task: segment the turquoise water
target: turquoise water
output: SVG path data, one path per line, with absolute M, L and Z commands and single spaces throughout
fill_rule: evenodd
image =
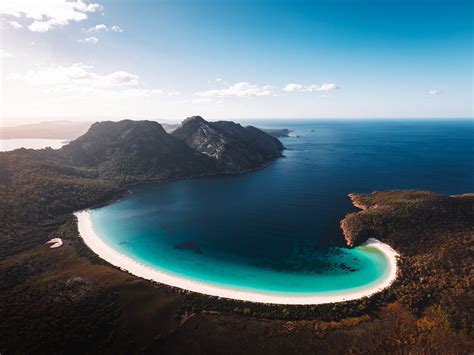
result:
M 387 262 L 380 252 L 365 248 L 346 249 L 338 221 L 346 214 L 355 210 L 346 195 L 351 192 L 370 192 L 374 190 L 417 188 L 452 194 L 474 191 L 474 126 L 472 121 L 455 121 L 393 121 L 385 122 L 363 121 L 269 121 L 253 123 L 260 126 L 292 128 L 295 137 L 281 139 L 286 147 L 285 156 L 264 169 L 240 176 L 212 177 L 137 186 L 131 195 L 113 204 L 92 211 L 92 222 L 98 234 L 113 248 L 143 263 L 178 276 L 225 287 L 278 294 L 323 294 L 361 288 L 375 283 L 387 274 Z

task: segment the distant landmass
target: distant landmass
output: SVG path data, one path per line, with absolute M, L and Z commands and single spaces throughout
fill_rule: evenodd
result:
M 37 123 L 14 126 L 0 127 L 0 139 L 57 139 L 74 140 L 87 132 L 87 131 L 93 123 L 89 121 L 81 122 L 77 122 L 65 120 L 60 120 L 58 121 L 46 121 Z M 159 122 L 165 131 L 169 133 L 176 129 L 180 124 L 165 123 Z
M 32 124 L 28 124 L 8 127 L 0 127 L 0 139 L 61 139 L 70 140 L 75 139 L 85 133 L 89 128 L 92 122 L 75 122 L 62 120 L 64 121 L 49 121 Z
M 0 139 L 57 139 L 74 140 L 87 132 L 87 131 L 93 123 L 89 121 L 83 122 L 77 122 L 65 120 L 61 120 L 59 121 L 46 121 L 38 123 L 4 127 L 0 127 Z M 279 138 L 288 137 L 290 132 L 288 129 L 272 129 L 260 128 L 261 130 L 274 137 Z M 178 123 L 168 123 L 156 121 L 150 121 L 153 122 L 159 122 L 162 127 L 167 133 L 171 133 L 182 125 Z
M 180 126 L 180 124 L 173 124 L 160 122 L 160 123 L 164 129 L 167 133 L 171 133 L 172 132 Z

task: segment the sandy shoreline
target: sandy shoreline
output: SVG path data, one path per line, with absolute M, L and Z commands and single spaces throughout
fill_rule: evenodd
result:
M 389 264 L 389 269 L 385 276 L 376 284 L 360 289 L 338 293 L 333 293 L 322 295 L 289 296 L 275 294 L 235 290 L 178 277 L 140 263 L 115 250 L 106 244 L 94 231 L 89 210 L 73 213 L 77 217 L 79 234 L 90 249 L 100 257 L 111 264 L 139 277 L 183 289 L 203 294 L 225 298 L 261 303 L 274 304 L 312 305 L 316 304 L 333 303 L 359 299 L 376 293 L 391 285 L 397 276 L 397 254 L 390 246 L 372 238 L 361 246 L 378 249 L 385 255 Z

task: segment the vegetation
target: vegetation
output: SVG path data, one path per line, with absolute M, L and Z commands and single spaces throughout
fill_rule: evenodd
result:
M 369 195 L 351 195 L 355 204 L 363 208 L 363 211 L 349 215 L 340 223 L 349 245 L 356 245 L 366 240 L 368 236 L 375 236 L 390 245 L 401 253 L 400 268 L 400 275 L 393 288 L 395 297 L 416 315 L 420 315 L 429 306 L 436 304 L 447 314 L 458 314 L 457 320 L 450 316 L 451 322 L 458 330 L 461 323 L 467 326 L 463 328 L 472 334 L 472 327 L 466 319 L 471 314 L 468 310 L 472 301 L 472 289 L 474 275 L 469 271 L 473 265 L 474 229 L 474 194 L 459 196 L 441 196 L 427 191 L 390 191 L 373 193 Z

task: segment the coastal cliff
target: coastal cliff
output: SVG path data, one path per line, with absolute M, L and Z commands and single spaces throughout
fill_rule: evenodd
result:
M 471 226 L 474 219 L 474 195 L 470 194 L 458 196 L 445 196 L 426 191 L 408 190 L 374 192 L 370 194 L 350 194 L 349 196 L 354 206 L 361 209 L 359 212 L 348 214 L 340 223 L 347 244 L 352 247 L 360 245 L 369 238 L 382 238 L 384 242 L 395 248 L 402 248 L 406 252 L 412 253 L 416 250 L 426 249 L 437 243 L 437 236 L 441 233 L 448 233 L 464 229 Z M 427 234 L 426 224 L 438 233 Z M 409 237 L 417 234 L 417 238 Z

